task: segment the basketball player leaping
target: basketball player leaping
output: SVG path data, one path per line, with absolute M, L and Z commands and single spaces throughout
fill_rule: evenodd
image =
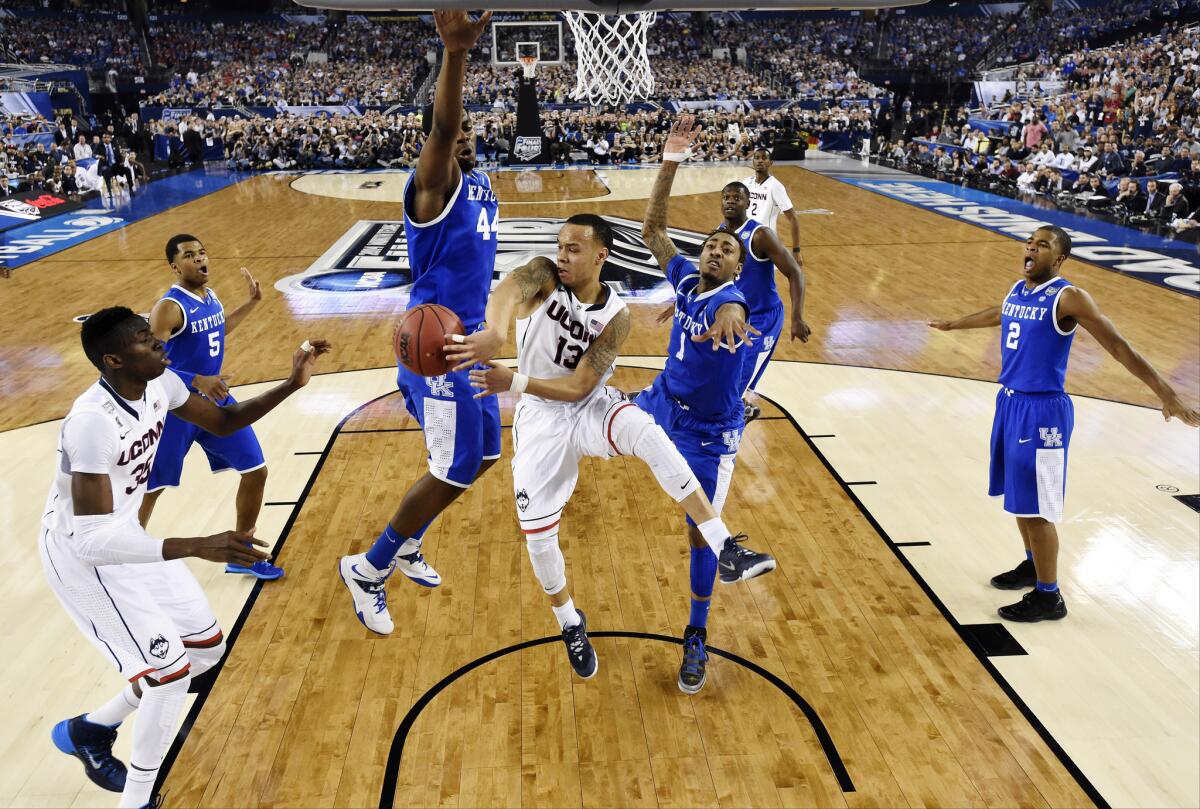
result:
M 746 248 L 743 267 L 735 282 L 750 308 L 749 322 L 759 333 L 754 353 L 745 361 L 741 378 L 742 394 L 745 400 L 745 420 L 749 421 L 760 416 L 760 408 L 748 398 L 752 396 L 776 347 L 783 328 L 784 307 L 775 283 L 775 271 L 777 267 L 787 280 L 792 310 L 790 332 L 792 338 L 807 342 L 812 331 L 803 316 L 805 280 L 797 255 L 789 254 L 772 228 L 746 215 L 751 202 L 749 189 L 739 181 L 725 186 L 722 192 L 722 212 L 725 219 L 718 228 L 736 234 Z
M 106 704 L 86 714 L 58 722 L 51 738 L 60 751 L 79 757 L 90 780 L 105 789 L 122 793 L 120 807 L 149 806 L 152 788 L 186 702 L 190 678 L 218 664 L 225 650 L 224 636 L 203 592 L 182 558 L 191 557 L 249 566 L 268 557 L 250 533 L 230 531 L 206 537 L 156 539 L 142 530 L 136 518 L 169 412 L 215 435 L 230 435 L 258 420 L 308 382 L 317 356 L 329 350 L 325 342 L 306 343 L 293 357 L 289 380 L 250 400 L 221 407 L 189 391 L 178 375 L 165 372 L 170 360 L 145 319 L 122 307 L 98 311 L 84 322 L 81 335 L 84 352 L 102 376 L 76 399 L 60 430 L 55 480 L 46 502 L 38 545 L 48 582 L 78 628 L 107 660 L 111 661 L 130 683 Z M 119 724 L 136 710 L 129 769 L 111 754 Z
M 1120 363 L 1154 392 L 1161 402 L 1164 418 L 1177 417 L 1190 426 L 1200 426 L 1200 413 L 1184 405 L 1166 380 L 1124 339 L 1087 293 L 1057 274 L 1071 251 L 1071 237 L 1058 226 L 1045 226 L 1032 233 L 1025 245 L 1024 281 L 1016 282 L 1001 305 L 952 321 L 931 321 L 928 325 L 941 331 L 1001 326 L 1001 369 L 991 441 L 990 496 L 1004 497 L 1004 510 L 1015 516 L 1027 556 L 1015 569 L 993 576 L 990 584 L 1005 591 L 1034 587 L 1017 603 L 998 608 L 1001 618 L 1024 622 L 1062 619 L 1068 612 L 1059 588 L 1057 566 L 1059 540 L 1055 525 L 1062 520 L 1065 491 L 1067 454 L 1073 427 L 1073 404 L 1063 390 L 1069 354 L 1076 328 L 1081 325 Z
M 457 313 L 468 334 L 481 328 L 495 266 L 499 204 L 486 174 L 476 171 L 475 133 L 462 101 L 466 56 L 486 27 L 491 14 L 487 11 L 475 22 L 464 11 L 434 11 L 435 24 L 445 46 L 432 112 L 422 120 L 428 136 L 404 192 L 404 221 L 413 279 L 409 306 L 435 302 Z M 496 399 L 475 400 L 466 370 L 427 379 L 399 366 L 397 381 L 410 413 L 422 425 L 429 454 L 429 471 L 409 489 L 388 525 L 366 553 L 342 557 L 339 564 L 340 576 L 352 595 L 354 610 L 365 627 L 379 634 L 390 634 L 395 627 L 387 609 L 386 582 L 394 568 L 426 588 L 440 585 L 441 577 L 421 554 L 421 540 L 430 523 L 499 458 L 501 449 L 499 408 Z
M 580 213 L 569 218 L 558 233 L 557 263 L 541 256 L 509 274 L 493 293 L 487 305 L 487 329 L 446 348 L 447 354 L 463 368 L 491 358 L 503 343 L 514 315 L 517 319 L 518 372 L 491 363 L 488 369 L 471 371 L 472 383 L 486 396 L 509 390 L 522 394 L 514 415 L 513 483 L 518 517 L 535 575 L 543 587 L 561 627 L 571 666 L 585 680 L 596 673 L 599 661 L 587 637 L 585 613 L 576 609 L 570 596 L 558 534 L 563 511 L 575 487 L 581 458 L 631 455 L 646 461 L 664 491 L 682 505 L 703 539 L 700 551 L 715 562 L 719 554 L 724 580 L 731 583 L 773 570 L 774 560 L 743 548 L 729 533 L 683 457 L 650 415 L 636 407 L 618 390 L 606 386 L 630 326 L 629 310 L 613 289 L 599 279 L 613 242 L 612 228 L 602 217 Z M 689 694 L 700 690 L 705 678 L 687 679 L 690 669 L 680 672 L 679 686 Z M 711 575 L 701 608 L 706 611 L 712 587 Z
M 260 285 L 244 266 L 241 271 L 248 284 L 248 298 L 242 305 L 227 314 L 215 292 L 209 287 L 209 259 L 203 243 L 193 235 L 177 234 L 166 243 L 166 259 L 178 280 L 151 310 L 150 323 L 156 338 L 163 341 L 173 368 L 193 391 L 199 392 L 220 407 L 236 402 L 227 388 L 228 376 L 221 374 L 226 339 L 261 299 Z M 262 507 L 267 471 L 262 449 L 252 428 L 247 427 L 229 436 L 217 436 L 168 413 L 148 483 L 148 491 L 139 509 L 139 522 L 146 528 L 158 498 L 166 488 L 179 486 L 184 459 L 195 442 L 203 448 L 213 473 L 233 469 L 241 475 L 236 498 L 236 531 L 252 533 Z M 225 568 L 228 573 L 249 574 L 266 581 L 283 577 L 283 569 L 263 560 L 249 567 L 231 564 Z

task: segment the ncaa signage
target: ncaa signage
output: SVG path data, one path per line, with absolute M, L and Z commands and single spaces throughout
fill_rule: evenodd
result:
M 274 287 L 290 296 L 290 303 L 296 310 L 306 310 L 311 300 L 312 312 L 328 313 L 343 308 L 345 312 L 392 311 L 406 303 L 411 277 L 407 242 L 402 221 L 359 221 L 303 273 L 283 278 Z M 614 236 L 614 246 L 602 269 L 600 279 L 612 285 L 624 300 L 652 303 L 668 302 L 674 299 L 673 291 L 641 237 L 642 222 L 606 215 Z M 493 284 L 538 255 L 554 258 L 558 232 L 566 219 L 550 217 L 500 218 L 497 231 L 498 245 Z M 696 259 L 706 234 L 672 228 L 667 231 L 681 254 Z
M 529 162 L 541 154 L 542 150 L 542 140 L 541 136 L 517 136 L 513 150 L 513 155 L 519 160 L 523 162 Z
M 19 193 L 0 201 L 0 232 L 31 222 L 81 208 L 83 204 L 52 193 L 38 191 Z

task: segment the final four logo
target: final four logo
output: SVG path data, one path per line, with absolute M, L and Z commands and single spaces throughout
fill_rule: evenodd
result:
M 402 221 L 359 221 L 304 272 L 281 279 L 275 287 L 293 298 L 292 305 L 304 308 L 297 293 L 323 293 L 325 301 L 313 310 L 329 313 L 332 297 L 345 298 L 347 311 L 363 312 L 372 308 L 390 312 L 407 302 L 407 288 L 411 281 L 407 242 Z M 641 236 L 641 222 L 612 216 L 605 217 L 614 230 L 614 246 L 601 272 L 601 279 L 613 285 L 623 299 L 652 303 L 673 301 L 671 289 Z M 519 217 L 499 219 L 497 235 L 498 247 L 493 283 L 536 256 L 555 256 L 557 233 L 565 220 L 560 218 Z M 698 258 L 705 233 L 670 228 L 668 232 L 679 252 L 691 258 Z M 363 293 L 378 293 L 368 300 Z

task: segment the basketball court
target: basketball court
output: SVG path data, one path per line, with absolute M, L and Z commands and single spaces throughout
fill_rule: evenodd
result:
M 194 698 L 163 769 L 166 807 L 621 806 L 1194 806 L 1200 804 L 1200 518 L 1197 432 L 1161 418 L 1151 394 L 1080 330 L 1066 381 L 1077 411 L 1059 568 L 1071 615 L 1061 623 L 1003 624 L 994 611 L 1013 598 L 986 583 L 1017 560 L 1021 546 L 1011 517 L 986 496 L 988 443 L 999 362 L 999 330 L 937 333 L 925 323 L 995 305 L 1022 274 L 1019 240 L 867 186 L 914 179 L 849 158 L 810 152 L 807 161 L 775 165 L 800 215 L 811 341 L 783 341 L 763 379 L 763 417 L 748 425 L 724 518 L 780 562 L 774 574 L 714 592 L 708 686 L 690 698 L 674 684 L 689 591 L 684 521 L 638 460 L 585 461 L 561 534 L 576 603 L 584 610 L 602 667 L 592 681 L 574 678 L 528 562 L 512 502 L 510 429 L 504 432 L 504 459 L 435 522 L 423 547 L 445 582 L 435 590 L 391 582 L 392 636 L 374 636 L 357 622 L 336 571 L 338 557 L 367 547 L 426 462 L 423 438 L 396 391 L 390 330 L 404 303 L 403 170 L 231 176 L 216 170 L 143 216 L 121 206 L 88 215 L 125 224 L 17 268 L 1 285 L 0 364 L 7 380 L 0 394 L 0 531 L 5 565 L 0 653 L 6 661 L 0 802 L 7 806 L 110 806 L 114 801 L 49 743 L 52 724 L 113 695 L 121 680 L 79 635 L 46 586 L 35 544 L 62 416 L 96 374 L 80 351 L 77 318 L 109 304 L 146 312 L 171 282 L 162 247 L 178 231 L 198 235 L 211 255 L 212 287 L 234 306 L 244 293 L 238 267 L 249 267 L 264 286 L 264 300 L 229 340 L 226 368 L 241 400 L 286 376 L 294 347 L 306 337 L 334 344 L 311 384 L 256 425 L 270 469 L 260 529 L 287 577 L 258 585 L 206 563 L 192 564 L 229 639 L 222 672 Z M 654 317 L 671 296 L 637 235 L 657 166 L 489 169 L 501 206 L 497 276 L 552 248 L 559 223 L 574 212 L 598 212 L 617 226 L 617 245 L 605 276 L 631 304 L 634 324 L 613 383 L 627 391 L 644 387 L 665 361 L 667 334 Z M 1062 274 L 1089 291 L 1121 331 L 1191 404 L 1200 396 L 1200 308 L 1192 291 L 1072 258 Z M 193 452 L 179 489 L 160 499 L 149 529 L 156 536 L 204 535 L 232 527 L 235 475 L 213 475 Z M 670 204 L 671 237 L 685 250 L 719 222 L 722 185 L 753 173 L 746 164 L 682 166 Z M 121 734 L 115 753 L 127 759 L 130 734 Z M 500 398 L 506 426 L 516 399 Z M 154 184 L 136 204 L 153 207 Z

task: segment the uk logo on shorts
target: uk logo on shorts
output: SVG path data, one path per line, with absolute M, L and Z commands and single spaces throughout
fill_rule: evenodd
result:
M 729 452 L 733 454 L 737 453 L 740 443 L 740 431 L 736 430 L 727 430 L 722 432 L 722 438 Z
M 431 377 L 428 382 L 430 394 L 434 396 L 449 398 L 453 398 L 453 382 L 448 380 L 445 374 L 439 376 Z
M 1063 446 L 1062 440 L 1062 436 L 1057 427 L 1053 427 L 1047 428 L 1043 427 L 1039 429 L 1040 437 L 1045 447 L 1050 448 Z
M 149 647 L 150 654 L 160 659 L 165 658 L 169 648 L 169 643 L 165 637 L 161 634 L 151 639 Z

